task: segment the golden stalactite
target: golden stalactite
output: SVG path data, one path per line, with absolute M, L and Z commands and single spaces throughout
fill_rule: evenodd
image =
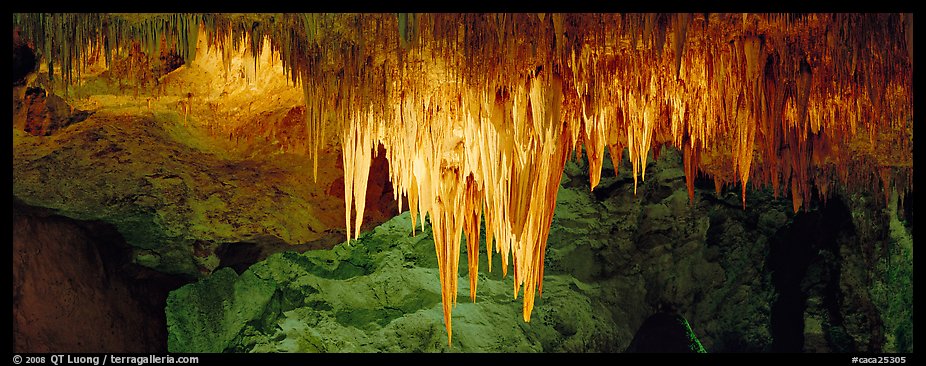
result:
M 483 200 L 481 189 L 474 180 L 473 175 L 467 175 L 464 196 L 464 205 L 463 209 L 464 215 L 464 233 L 466 240 L 466 246 L 468 265 L 468 271 L 470 287 L 470 296 L 472 301 L 476 302 L 476 295 L 478 274 L 480 234 Z
M 693 147 L 690 143 L 684 143 L 682 147 L 683 159 L 683 165 L 686 181 L 686 187 L 690 203 L 694 203 L 694 182 L 697 177 L 698 155 L 698 150 Z
M 912 190 L 912 14 L 234 14 L 162 16 L 16 14 L 14 20 L 51 65 L 78 66 L 86 53 L 82 46 L 100 44 L 117 51 L 128 42 L 163 38 L 173 47 L 189 50 L 191 22 L 199 20 L 209 42 L 216 47 L 256 45 L 266 38 L 294 84 L 304 88 L 308 148 L 314 160 L 328 143 L 340 144 L 343 154 L 347 238 L 359 236 L 372 153 L 383 145 L 397 201 L 406 199 L 414 230 L 430 219 L 439 266 L 445 324 L 450 341 L 452 307 L 456 300 L 461 237 L 465 234 L 471 299 L 476 300 L 480 222 L 484 222 L 489 271 L 493 254 L 500 254 L 504 276 L 512 262 L 514 297 L 523 292 L 523 320 L 529 321 L 536 293 L 542 290 L 543 256 L 565 159 L 586 152 L 591 190 L 599 183 L 606 147 L 617 171 L 625 153 L 631 165 L 635 191 L 644 180 L 650 153 L 655 159 L 663 147 L 682 150 L 689 199 L 695 200 L 694 180 L 700 175 L 713 180 L 717 195 L 726 187 L 738 187 L 745 207 L 748 187 L 770 187 L 776 196 L 789 196 L 794 210 L 808 209 L 813 197 L 830 195 L 838 189 L 884 193 Z M 58 37 L 77 34 L 63 26 L 67 21 L 79 21 L 79 42 L 53 42 Z

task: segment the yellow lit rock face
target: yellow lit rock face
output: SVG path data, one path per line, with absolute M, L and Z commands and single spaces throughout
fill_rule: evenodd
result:
M 814 188 L 824 197 L 834 189 L 904 191 L 912 187 L 912 16 L 903 14 L 809 14 L 803 15 L 709 14 L 312 14 L 100 16 L 44 16 L 18 14 L 13 16 L 26 34 L 53 34 L 55 23 L 78 22 L 78 39 L 115 50 L 133 40 L 151 49 L 160 36 L 180 49 L 185 57 L 195 57 L 195 21 L 213 45 L 226 38 L 239 39 L 259 56 L 265 38 L 293 81 L 304 88 L 308 153 L 316 157 L 330 138 L 343 148 L 347 236 L 359 234 L 371 161 L 380 144 L 384 147 L 397 201 L 404 197 L 415 221 L 430 217 L 440 272 L 446 327 L 451 337 L 451 310 L 456 301 L 461 232 L 467 237 L 471 295 L 475 301 L 479 220 L 485 218 L 487 250 L 502 254 L 503 272 L 513 263 L 513 296 L 517 297 L 523 285 L 524 320 L 529 322 L 535 294 L 542 291 L 543 255 L 566 157 L 584 150 L 589 158 L 591 189 L 599 182 L 605 147 L 618 162 L 626 150 L 635 176 L 645 181 L 647 155 L 668 144 L 682 150 L 689 195 L 694 196 L 693 181 L 699 173 L 712 176 L 719 191 L 724 185 L 740 184 L 745 207 L 747 182 L 791 196 L 795 212 L 810 201 Z M 69 74 L 82 54 L 73 39 L 64 51 L 50 52 L 48 41 L 35 43 Z

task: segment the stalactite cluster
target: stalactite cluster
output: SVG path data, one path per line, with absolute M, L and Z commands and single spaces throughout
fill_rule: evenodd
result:
M 293 81 L 304 88 L 309 149 L 317 161 L 317 150 L 331 138 L 342 145 L 344 165 L 348 237 L 359 236 L 371 160 L 379 145 L 384 146 L 397 201 L 407 196 L 406 206 L 419 221 L 430 216 L 440 273 L 445 322 L 450 340 L 452 308 L 456 301 L 461 233 L 466 239 L 471 298 L 476 299 L 480 224 L 485 221 L 487 254 L 500 253 L 503 273 L 513 263 L 513 296 L 523 295 L 523 320 L 529 321 L 536 293 L 542 292 L 543 258 L 561 175 L 567 158 L 584 150 L 588 158 L 591 190 L 599 183 L 605 147 L 618 167 L 624 153 L 629 158 L 635 179 L 645 180 L 648 155 L 667 145 L 682 150 L 689 197 L 694 197 L 694 180 L 700 173 L 713 177 L 718 192 L 726 185 L 739 185 L 745 207 L 747 184 L 790 196 L 795 211 L 807 206 L 815 189 L 824 198 L 835 184 L 864 191 L 912 190 L 912 14 L 266 14 L 146 15 L 143 20 L 115 15 L 20 15 L 13 18 L 41 51 L 49 65 L 61 64 L 65 76 L 80 65 L 87 47 L 103 45 L 108 53 L 131 38 L 156 53 L 159 36 L 169 41 L 185 57 L 194 57 L 197 21 L 213 46 L 246 45 L 257 55 L 267 38 Z
M 13 22 L 32 44 L 34 49 L 40 52 L 47 65 L 50 78 L 54 79 L 56 64 L 60 69 L 60 74 L 67 83 L 72 83 L 78 78 L 91 56 L 103 52 L 107 65 L 113 65 L 113 55 L 123 55 L 138 47 L 147 55 L 156 59 L 161 55 L 161 45 L 165 40 L 176 49 L 183 60 L 192 61 L 195 57 L 197 38 L 202 16 L 195 14 L 98 14 L 90 13 L 68 14 L 46 14 L 42 13 L 28 14 L 13 13 Z

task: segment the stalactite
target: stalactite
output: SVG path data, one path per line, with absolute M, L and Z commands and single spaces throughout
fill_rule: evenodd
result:
M 686 181 L 686 186 L 689 200 L 692 204 L 694 201 L 694 182 L 696 178 L 698 162 L 698 150 L 691 146 L 692 145 L 687 143 L 682 145 L 683 159 L 683 165 Z
M 690 14 L 678 13 L 674 19 L 676 24 L 675 26 L 673 42 L 675 59 L 675 68 L 676 78 L 680 77 L 682 57 L 687 40 L 687 34 L 689 22 L 691 17 Z

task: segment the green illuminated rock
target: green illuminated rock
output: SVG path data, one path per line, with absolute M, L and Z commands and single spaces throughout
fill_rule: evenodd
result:
M 605 174 L 593 193 L 588 190 L 587 166 L 580 162 L 568 161 L 560 190 L 545 257 L 544 292 L 537 300 L 530 323 L 521 319 L 522 301 L 512 297 L 512 277 L 502 278 L 499 254 L 493 256 L 493 272 L 488 273 L 485 252 L 480 253 L 479 285 L 475 304 L 470 301 L 466 265 L 460 265 L 458 301 L 453 311 L 453 345 L 449 348 L 442 316 L 437 266 L 430 229 L 412 235 L 409 213 L 403 213 L 352 242 L 327 250 L 276 253 L 236 276 L 229 269 L 173 293 L 167 307 L 171 351 L 292 352 L 616 352 L 627 351 L 641 325 L 665 306 L 684 320 L 686 350 L 701 352 L 772 352 L 775 337 L 772 309 L 783 297 L 773 280 L 771 252 L 789 239 L 797 219 L 824 227 L 827 221 L 813 222 L 815 215 L 793 214 L 788 201 L 774 199 L 769 191 L 749 191 L 749 206 L 743 210 L 739 193 L 697 189 L 694 202 L 688 201 L 678 153 L 664 148 L 659 161 L 650 163 L 647 182 L 634 194 L 633 181 L 626 168 L 620 175 Z M 793 243 L 808 248 L 807 257 L 798 261 L 796 252 L 782 251 L 785 266 L 805 265 L 803 278 L 796 278 L 808 312 L 790 320 L 811 326 L 801 328 L 806 350 L 903 350 L 912 343 L 912 278 L 912 246 L 901 246 L 911 238 L 907 226 L 894 224 L 893 229 L 862 230 L 882 216 L 876 211 L 864 209 L 871 217 L 855 215 L 847 222 L 857 233 L 834 231 L 837 241 L 815 250 L 823 238 L 801 233 L 809 241 Z M 865 252 L 861 241 L 872 240 L 896 252 L 882 269 L 863 266 L 879 252 Z M 254 301 L 244 302 L 234 290 L 256 285 Z M 833 286 L 846 294 L 839 302 L 821 290 Z M 886 336 L 879 344 L 872 329 L 885 329 Z M 855 209 L 865 205 L 850 200 L 848 207 Z M 820 275 L 839 270 L 842 277 Z

